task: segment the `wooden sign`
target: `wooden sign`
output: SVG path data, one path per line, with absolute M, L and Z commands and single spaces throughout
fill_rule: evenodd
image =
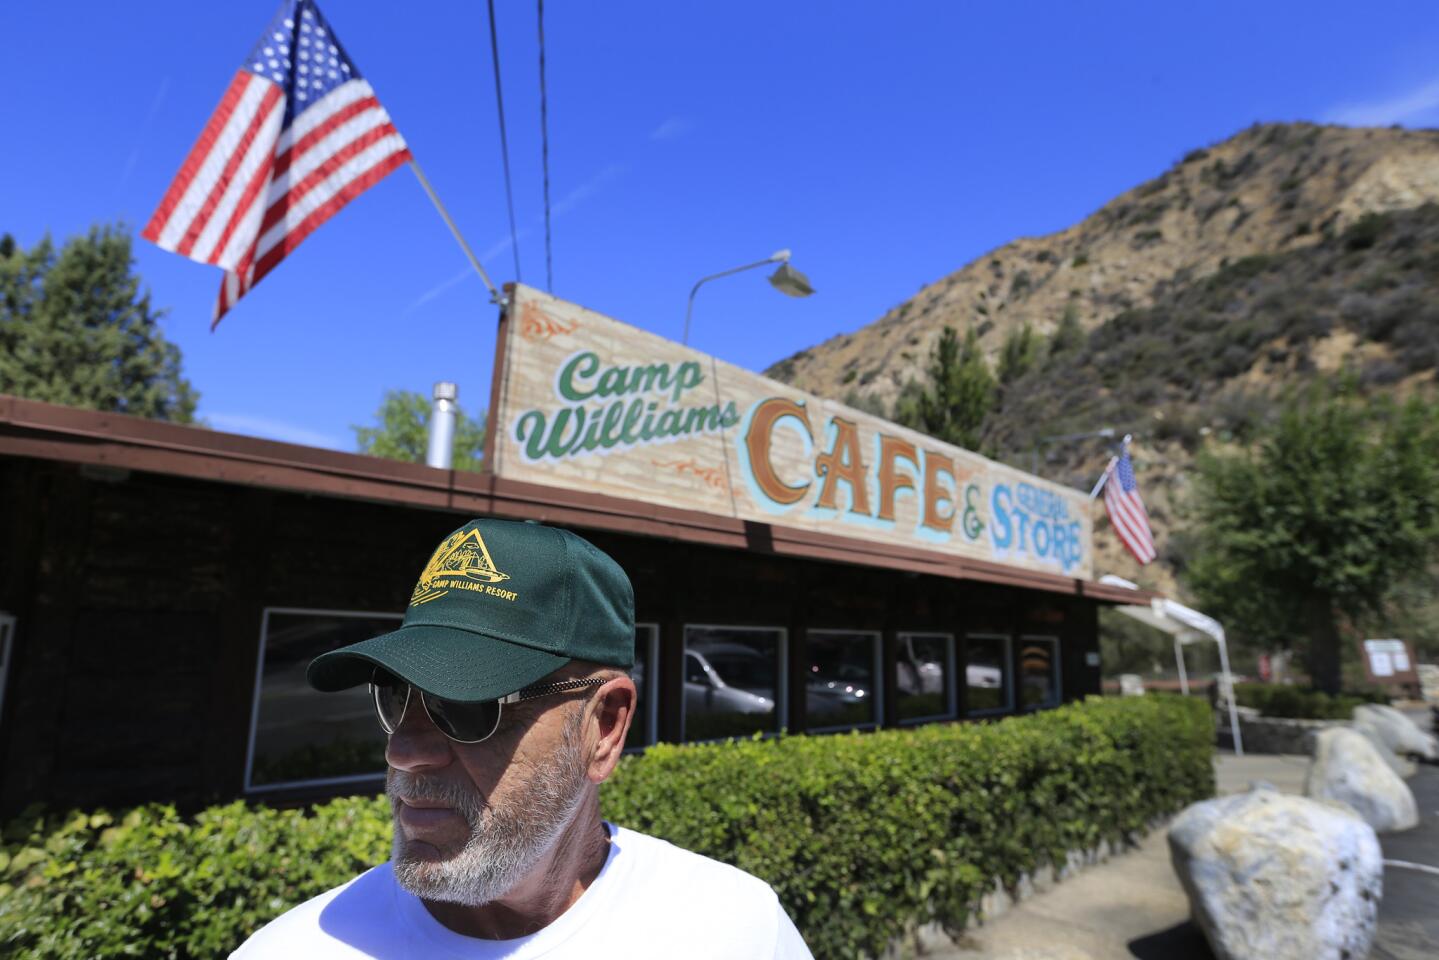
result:
M 1360 641 L 1367 682 L 1383 685 L 1419 686 L 1419 679 L 1416 670 L 1412 647 L 1403 639 L 1367 639 Z
M 1092 578 L 1092 519 L 1087 494 L 1030 475 L 836 402 L 819 398 L 523 285 L 515 285 L 496 369 L 492 470 L 507 478 L 948 553 L 1076 578 Z

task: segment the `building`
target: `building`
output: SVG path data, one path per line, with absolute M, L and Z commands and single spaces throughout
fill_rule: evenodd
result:
M 520 286 L 503 325 L 491 410 L 490 472 L 470 474 L 0 396 L 0 816 L 40 800 L 56 808 L 164 800 L 189 805 L 242 796 L 285 802 L 378 788 L 383 741 L 364 690 L 320 696 L 304 685 L 303 666 L 317 653 L 394 627 L 438 539 L 474 515 L 533 520 L 572 528 L 618 559 L 635 582 L 640 708 L 631 745 L 780 731 L 817 732 L 998 716 L 1042 708 L 1100 691 L 1097 605 L 1148 600 L 1148 595 L 1094 582 L 1090 567 L 1091 524 L 1084 496 L 741 371 Z M 527 442 L 581 439 L 528 456 Z M 627 405 L 616 415 L 583 404 L 612 398 Z M 546 390 L 583 394 L 546 407 Z M 598 423 L 588 450 L 578 418 Z M 686 391 L 709 402 L 685 409 Z

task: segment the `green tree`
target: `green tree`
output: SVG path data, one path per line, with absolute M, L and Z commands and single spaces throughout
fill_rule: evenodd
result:
M 1384 398 L 1364 402 L 1344 393 L 1314 389 L 1291 399 L 1254 447 L 1236 453 L 1201 453 L 1191 507 L 1196 522 L 1188 578 L 1198 597 L 1249 640 L 1284 644 L 1297 634 L 1307 636 L 1307 663 L 1316 688 L 1337 694 L 1341 684 L 1341 622 L 1355 623 L 1383 613 L 1404 600 L 1404 584 L 1424 575 L 1439 546 L 1439 407 L 1415 397 L 1401 407 Z
M 1000 383 L 1007 386 L 1022 376 L 1035 366 L 1040 354 L 1041 342 L 1029 323 L 1025 322 L 1018 328 L 1012 328 L 1003 343 L 997 368 L 997 375 Z
M 422 393 L 404 390 L 391 390 L 386 392 L 375 416 L 376 426 L 352 425 L 359 452 L 385 458 L 421 463 L 425 463 L 428 446 L 428 431 L 433 404 Z M 486 418 L 482 411 L 477 418 L 470 418 L 457 406 L 453 448 L 453 469 L 479 472 L 482 468 Z
M 932 350 L 927 370 L 929 382 L 927 386 L 910 381 L 896 400 L 895 420 L 943 441 L 972 450 L 979 448 L 981 428 L 996 399 L 996 383 L 981 349 L 976 331 L 970 327 L 962 344 L 953 328 L 946 325 Z
M 95 226 L 85 235 L 70 238 L 57 252 L 48 235 L 27 252 L 8 234 L 0 239 L 0 392 L 41 401 L 191 423 L 198 396 L 181 373 L 181 351 L 166 340 L 159 326 L 165 311 L 152 308 L 149 292 L 142 292 L 133 268 L 130 236 L 121 226 Z
M 1079 321 L 1078 305 L 1072 299 L 1065 307 L 1059 323 L 1050 338 L 1048 356 L 1057 357 L 1076 349 L 1084 344 L 1086 335 Z

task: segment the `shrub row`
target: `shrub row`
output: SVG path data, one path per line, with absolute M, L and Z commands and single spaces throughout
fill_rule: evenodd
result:
M 1389 697 L 1381 692 L 1356 691 L 1332 695 L 1288 685 L 1274 684 L 1235 684 L 1235 698 L 1238 705 L 1257 708 L 1262 716 L 1299 719 L 1323 719 L 1348 720 L 1352 718 L 1354 708 L 1365 703 L 1389 703 Z
M 990 724 L 946 724 L 868 734 L 658 747 L 626 759 L 602 795 L 607 818 L 749 870 L 772 883 L 818 958 L 872 956 L 916 925 L 934 920 L 957 929 L 996 878 L 1012 887 L 1023 873 L 1105 840 L 1120 841 L 1213 791 L 1211 718 L 1204 701 L 1161 696 L 1098 700 Z M 118 816 L 103 812 L 49 817 L 35 811 L 5 826 L 0 854 L 0 954 L 24 957 L 222 957 L 256 928 L 285 910 L 387 857 L 391 822 L 384 798 L 346 798 L 299 810 L 278 810 L 236 802 L 183 818 L 171 807 L 146 806 Z

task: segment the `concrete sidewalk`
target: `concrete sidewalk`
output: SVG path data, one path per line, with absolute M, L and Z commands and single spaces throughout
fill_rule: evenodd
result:
M 937 960 L 1110 960 L 1117 957 L 1144 960 L 1213 960 L 1202 933 L 1189 920 L 1189 903 L 1171 867 L 1164 829 L 1154 831 L 1134 849 L 1088 869 L 1015 906 L 994 921 L 970 932 L 956 948 L 925 954 Z M 1388 866 L 1379 929 L 1371 960 L 1417 960 L 1439 956 L 1439 911 L 1426 908 L 1439 901 L 1439 876 Z M 1301 793 L 1309 758 L 1301 756 L 1219 756 L 1215 762 L 1218 793 L 1227 794 L 1247 790 L 1252 781 L 1265 780 L 1283 792 Z M 1386 858 L 1439 864 L 1439 770 L 1427 766 L 1410 782 L 1421 804 L 1421 827 L 1382 840 Z

